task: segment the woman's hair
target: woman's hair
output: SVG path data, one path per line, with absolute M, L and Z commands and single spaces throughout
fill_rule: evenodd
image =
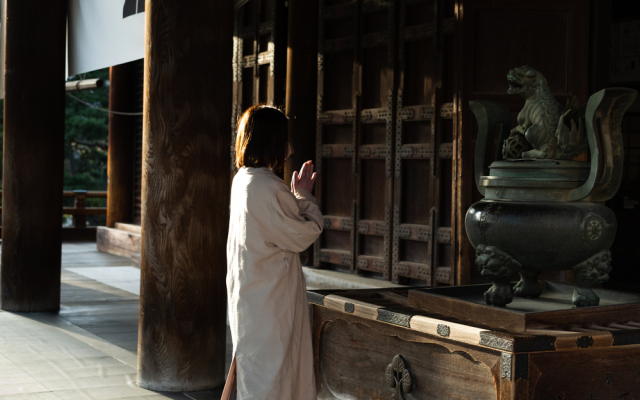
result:
M 288 147 L 288 119 L 283 112 L 274 107 L 263 104 L 259 104 L 251 107 L 244 112 L 238 122 L 235 146 L 235 164 L 236 168 L 247 167 L 266 167 L 276 171 L 283 168 Z

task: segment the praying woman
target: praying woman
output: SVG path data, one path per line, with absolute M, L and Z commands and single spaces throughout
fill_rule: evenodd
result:
M 290 187 L 274 173 L 280 170 L 289 156 L 288 119 L 279 109 L 265 105 L 257 105 L 248 109 L 239 120 L 235 145 L 235 164 L 238 169 L 231 188 L 230 221 L 227 248 L 227 287 L 230 325 L 234 357 L 224 393 L 238 400 L 316 400 L 312 345 L 305 284 L 299 253 L 307 249 L 321 235 L 323 224 L 322 215 L 312 193 L 316 176 L 311 161 L 306 161 L 299 173 L 294 171 Z M 236 390 L 229 386 L 234 380 Z

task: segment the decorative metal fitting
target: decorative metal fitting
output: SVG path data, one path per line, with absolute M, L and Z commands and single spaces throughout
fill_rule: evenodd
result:
M 370 147 L 366 146 L 361 146 L 359 149 L 359 154 L 360 158 L 368 158 L 370 157 L 372 152 Z
M 417 233 L 417 238 L 422 241 L 429 241 L 431 238 L 431 233 L 429 229 L 427 228 L 418 228 Z
M 432 106 L 424 106 L 420 108 L 420 116 L 422 119 L 426 119 L 430 120 L 433 119 L 434 114 L 434 110 Z
M 351 254 L 343 254 L 340 256 L 340 260 L 341 264 L 347 265 L 351 266 L 353 262 L 353 258 Z
M 353 230 L 353 220 L 351 219 L 342 219 L 340 223 L 340 226 L 342 230 L 348 231 Z
M 353 145 L 349 145 L 344 147 L 343 154 L 346 157 L 353 157 L 354 155 L 354 147 Z
M 330 254 L 327 252 L 320 251 L 318 257 L 321 262 L 329 262 L 330 260 Z
M 409 393 L 413 390 L 414 384 L 413 375 L 407 367 L 406 362 L 401 355 L 396 355 L 393 359 L 391 364 L 388 364 L 385 375 L 388 387 L 397 389 L 392 399 L 399 400 L 405 400 L 403 393 Z
M 409 227 L 405 226 L 399 226 L 401 227 L 397 227 L 395 233 L 397 237 L 402 238 L 407 238 L 411 236 L 411 230 Z
M 400 151 L 402 159 L 403 158 L 408 158 L 413 156 L 415 152 L 415 148 L 411 146 L 405 145 L 406 146 L 402 146 Z

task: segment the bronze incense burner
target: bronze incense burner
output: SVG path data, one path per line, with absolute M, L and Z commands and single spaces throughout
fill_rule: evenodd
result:
M 470 206 L 465 221 L 467 234 L 476 251 L 476 263 L 482 275 L 492 281 L 494 285 L 483 295 L 488 305 L 504 306 L 513 300 L 513 295 L 530 298 L 539 297 L 542 291 L 537 279 L 542 271 L 574 270 L 575 286 L 572 301 L 578 307 L 599 305 L 599 298 L 590 288 L 607 280 L 611 267 L 610 249 L 616 234 L 616 220 L 613 212 L 601 203 L 615 196 L 621 182 L 623 161 L 623 146 L 619 123 L 638 92 L 624 88 L 607 88 L 592 95 L 585 106 L 580 107 L 575 97 L 564 108 L 554 99 L 542 74 L 527 65 L 510 71 L 507 77 L 510 85 L 509 94 L 522 95 L 526 100 L 525 106 L 518 116 L 518 125 L 510 130 L 510 111 L 506 105 L 487 101 L 471 101 L 470 106 L 478 122 L 479 129 L 475 157 L 475 179 L 478 189 L 485 199 Z M 590 161 L 571 160 L 586 152 L 590 153 Z M 512 290 L 511 279 L 517 272 L 521 279 Z M 492 151 L 497 134 L 496 156 L 492 158 Z

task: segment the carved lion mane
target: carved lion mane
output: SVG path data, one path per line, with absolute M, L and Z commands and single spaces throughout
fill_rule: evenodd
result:
M 520 95 L 526 100 L 524 108 L 520 112 L 517 119 L 519 125 L 511 131 L 512 135 L 522 134 L 533 149 L 522 153 L 522 158 L 546 158 L 555 159 L 561 152 L 558 146 L 555 134 L 563 108 L 554 98 L 544 76 L 530 66 L 523 66 L 511 70 L 507 75 L 509 84 L 508 95 Z
M 573 99 L 564 109 L 553 96 L 544 76 L 533 68 L 529 66 L 523 66 L 512 69 L 507 75 L 509 85 L 508 94 L 522 96 L 526 100 L 524 108 L 520 112 L 517 119 L 519 125 L 511 131 L 511 137 L 506 141 L 503 150 L 504 158 L 520 158 L 513 155 L 519 155 L 524 158 L 570 159 L 586 151 L 588 146 L 578 111 L 577 99 Z M 522 140 L 518 137 L 526 139 L 533 149 L 523 148 Z M 523 150 L 518 154 L 514 154 L 514 145 Z M 578 125 L 571 118 L 573 117 L 577 117 Z M 571 122 L 571 130 L 566 124 Z

